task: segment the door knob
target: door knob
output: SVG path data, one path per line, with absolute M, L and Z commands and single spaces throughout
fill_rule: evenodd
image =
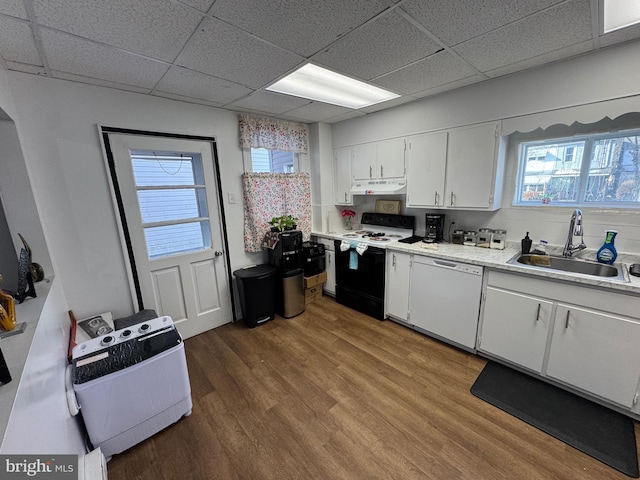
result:
M 223 252 L 218 250 L 214 252 L 214 254 L 216 257 L 224 255 L 223 254 Z

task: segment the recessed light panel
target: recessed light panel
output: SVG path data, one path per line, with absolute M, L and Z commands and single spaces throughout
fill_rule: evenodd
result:
M 358 109 L 400 97 L 397 94 L 331 71 L 312 64 L 307 64 L 270 86 L 266 90 L 295 96 L 354 109 Z
M 604 33 L 608 33 L 612 31 L 627 27 L 634 24 L 640 23 L 640 1 L 636 0 L 604 0 Z

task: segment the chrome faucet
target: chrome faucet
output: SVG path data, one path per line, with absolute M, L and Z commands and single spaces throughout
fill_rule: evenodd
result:
M 567 239 L 563 251 L 563 257 L 571 257 L 576 252 L 587 248 L 584 242 L 583 237 L 582 214 L 581 209 L 575 209 L 571 217 Z M 573 237 L 579 235 L 581 239 L 578 245 L 573 245 Z

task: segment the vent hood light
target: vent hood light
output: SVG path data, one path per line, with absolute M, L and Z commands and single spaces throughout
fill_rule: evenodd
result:
M 266 90 L 304 98 L 354 109 L 358 109 L 400 97 L 399 95 L 383 89 L 342 75 L 312 64 L 307 64 L 271 85 Z
M 606 33 L 640 23 L 640 3 L 636 0 L 604 0 L 604 33 Z
M 395 183 L 389 183 L 382 181 L 380 182 L 364 182 L 353 185 L 350 191 L 351 195 L 389 195 L 406 194 L 406 181 Z

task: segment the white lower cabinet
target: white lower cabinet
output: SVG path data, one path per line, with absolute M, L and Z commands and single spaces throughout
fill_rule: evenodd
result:
M 404 321 L 408 321 L 409 301 L 409 287 L 411 272 L 412 255 L 410 254 L 395 252 L 388 252 L 386 259 L 386 300 L 385 304 L 388 315 L 396 319 Z
M 547 300 L 520 293 L 505 290 L 489 286 L 486 290 L 482 328 L 478 344 L 478 349 L 518 364 L 538 373 L 542 372 L 545 350 L 550 327 L 553 303 Z
M 478 337 L 478 351 L 528 369 L 559 384 L 574 387 L 577 392 L 611 403 L 640 415 L 640 408 L 637 403 L 640 377 L 640 320 L 637 315 L 640 299 L 636 296 L 613 291 L 580 286 L 503 272 L 489 271 Z
M 567 304 L 559 303 L 556 311 L 555 322 L 546 372 L 548 376 L 608 399 L 618 404 L 631 408 L 635 402 L 640 370 L 640 324 L 638 320 L 624 317 Z

